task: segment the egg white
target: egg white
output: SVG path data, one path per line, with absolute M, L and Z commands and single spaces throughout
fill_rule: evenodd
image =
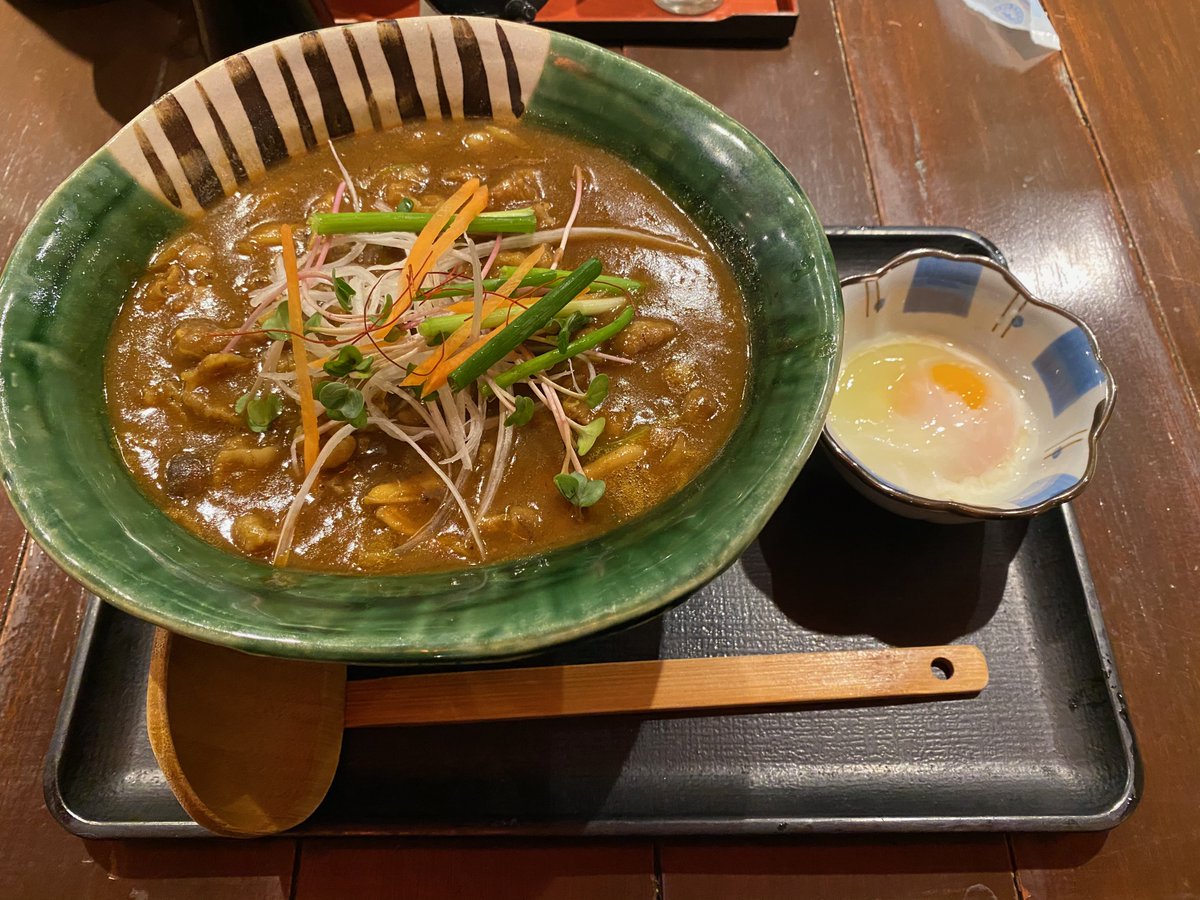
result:
M 830 414 L 830 426 L 840 444 L 878 477 L 909 492 L 926 497 L 972 503 L 987 502 L 1024 477 L 1032 453 L 1033 413 L 1021 390 L 984 359 L 940 339 L 915 336 L 893 336 L 860 349 L 844 364 Z

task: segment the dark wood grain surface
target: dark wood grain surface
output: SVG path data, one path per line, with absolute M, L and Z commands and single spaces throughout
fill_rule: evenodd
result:
M 1052 6 L 1053 20 L 1069 48 L 1065 64 L 1096 142 L 1098 151 L 1134 246 L 1134 254 L 1153 290 L 1150 298 L 1175 335 L 1172 350 L 1177 353 L 1191 383 L 1200 383 L 1200 343 L 1185 338 L 1200 331 L 1200 306 L 1194 302 L 1200 283 L 1200 256 L 1195 247 L 1200 227 L 1200 144 L 1197 140 L 1195 75 L 1196 49 L 1200 44 L 1200 4 L 1192 2 L 1147 3 L 1132 16 L 1124 0 L 1055 0 Z
M 760 134 L 804 185 L 826 223 L 956 224 L 993 237 L 1034 292 L 1081 313 L 1096 330 L 1121 390 L 1094 484 L 1076 506 L 1146 764 L 1145 798 L 1131 819 L 1108 835 L 930 837 L 729 842 L 526 843 L 445 841 L 83 842 L 60 830 L 42 804 L 41 770 L 80 616 L 82 591 L 27 540 L 11 509 L 0 500 L 0 711 L 0 896 L 19 898 L 106 897 L 295 897 L 796 898 L 1080 898 L 1200 898 L 1200 770 L 1194 750 L 1200 739 L 1200 628 L 1194 606 L 1200 579 L 1192 548 L 1200 537 L 1200 441 L 1195 389 L 1200 375 L 1200 314 L 1192 298 L 1199 285 L 1200 125 L 1192 83 L 1200 56 L 1200 7 L 1192 0 L 1131 5 L 1117 0 L 1050 0 L 1046 4 L 1063 41 L 1063 54 L 1047 52 L 969 12 L 959 0 L 804 0 L 797 36 L 781 50 L 630 49 L 630 55 L 697 90 Z M 0 191 L 0 259 L 53 187 L 143 105 L 203 64 L 187 0 L 0 3 Z
M 710 900 L 716 898 L 767 900 L 813 898 L 824 900 L 892 900 L 896 898 L 920 898 L 924 900 L 1025 900 L 1016 895 L 1009 853 L 1002 837 L 983 836 L 912 838 L 906 836 L 887 841 L 876 839 L 818 839 L 793 845 L 719 846 L 696 844 L 668 844 L 661 849 L 661 874 L 664 898 L 675 900 Z
M 312 839 L 303 842 L 295 900 L 325 900 L 329 898 L 402 898 L 406 900 L 442 900 L 446 898 L 484 898 L 500 900 L 657 900 L 652 845 L 642 844 L 541 845 L 522 842 L 437 841 L 324 840 Z
M 770 147 L 806 190 L 822 222 L 829 224 L 877 224 L 877 210 L 860 130 L 832 4 L 809 1 L 800 27 L 787 47 L 780 49 L 730 49 L 699 51 L 693 48 L 629 47 L 628 56 L 669 76 L 734 116 Z

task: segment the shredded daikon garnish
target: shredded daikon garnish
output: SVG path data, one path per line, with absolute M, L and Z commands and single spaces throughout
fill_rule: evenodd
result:
M 458 515 L 480 557 L 486 552 L 478 522 L 489 512 L 517 448 L 516 432 L 541 408 L 551 418 L 563 442 L 564 458 L 556 483 L 566 500 L 585 507 L 602 495 L 602 483 L 588 483 L 580 458 L 599 432 L 603 419 L 572 420 L 559 395 L 590 407 L 607 393 L 607 376 L 597 374 L 595 362 L 630 362 L 597 347 L 630 322 L 629 295 L 641 286 L 630 279 L 601 274 L 598 260 L 572 270 L 559 268 L 569 242 L 614 238 L 691 255 L 698 249 L 669 237 L 628 229 L 575 226 L 586 193 L 582 171 L 575 169 L 574 202 L 564 227 L 537 231 L 532 209 L 487 211 L 488 188 L 473 178 L 432 214 L 414 212 L 409 202 L 399 211 L 364 212 L 351 175 L 333 152 L 340 177 L 330 212 L 314 215 L 307 254 L 298 260 L 273 260 L 270 283 L 248 294 L 252 311 L 226 349 L 254 334 L 270 340 L 250 393 L 238 404 L 252 407 L 261 431 L 287 402 L 301 407 L 303 426 L 289 443 L 293 468 L 303 479 L 282 520 L 273 562 L 284 566 L 299 539 L 301 512 L 318 485 L 318 473 L 339 445 L 361 428 L 406 445 L 446 489 L 442 503 L 394 552 L 403 552 Z M 536 249 L 519 266 L 495 266 L 503 251 Z M 558 243 L 549 268 L 537 269 L 545 245 Z M 494 436 L 489 463 L 481 469 L 479 456 L 489 436 Z M 472 472 L 479 472 L 468 497 L 462 490 Z M 347 195 L 354 212 L 340 212 Z M 598 316 L 597 328 L 578 333 Z

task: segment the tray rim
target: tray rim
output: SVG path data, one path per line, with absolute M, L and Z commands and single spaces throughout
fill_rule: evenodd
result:
M 1049 814 L 994 816 L 936 816 L 742 817 L 605 819 L 589 823 L 545 822 L 530 825 L 484 824 L 414 828 L 392 826 L 300 827 L 284 834 L 295 837 L 415 836 L 428 837 L 482 836 L 531 837 L 627 837 L 750 836 L 812 834 L 1019 832 L 1107 831 L 1124 821 L 1140 802 L 1144 777 L 1143 765 L 1077 520 L 1069 503 L 1043 515 L 1062 517 L 1072 552 L 1073 566 L 1083 591 L 1085 610 L 1121 743 L 1126 780 L 1120 795 L 1104 810 L 1079 815 Z M 85 839 L 176 838 L 215 837 L 196 822 L 168 821 L 93 821 L 75 812 L 62 791 L 64 754 L 73 726 L 82 682 L 94 652 L 94 640 L 101 616 L 105 614 L 103 601 L 92 594 L 87 601 L 43 769 L 43 794 L 49 812 L 66 831 Z M 1008 266 L 1004 255 L 989 239 L 969 229 L 920 225 L 916 226 L 826 226 L 828 238 L 848 239 L 856 237 L 886 239 L 957 238 L 978 245 L 1001 265 Z

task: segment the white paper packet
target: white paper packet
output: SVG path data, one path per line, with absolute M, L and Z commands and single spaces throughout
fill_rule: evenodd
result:
M 1033 42 L 1040 46 L 1055 50 L 1061 50 L 1060 41 L 1048 17 L 1038 0 L 962 0 L 968 7 L 995 22 L 1009 28 L 1028 32 Z

